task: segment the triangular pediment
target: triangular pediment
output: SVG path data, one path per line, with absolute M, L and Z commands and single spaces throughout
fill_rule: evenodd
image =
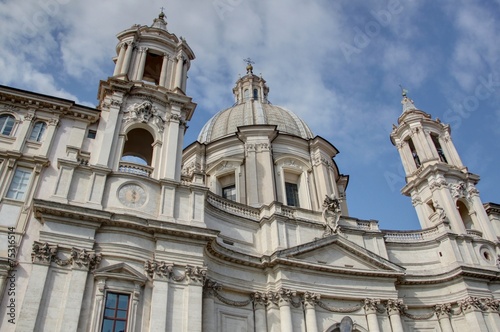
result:
M 147 282 L 147 277 L 142 273 L 138 271 L 129 265 L 125 263 L 120 263 L 108 266 L 97 269 L 94 273 L 95 277 L 101 277 L 118 279 L 125 280 L 133 281 L 143 283 Z
M 324 269 L 332 268 L 340 271 L 351 272 L 360 272 L 365 271 L 368 273 L 404 273 L 404 268 L 346 239 L 339 235 L 334 235 L 329 237 L 323 238 L 298 246 L 277 252 L 275 258 L 284 261 L 291 263 L 309 265 L 313 268 Z

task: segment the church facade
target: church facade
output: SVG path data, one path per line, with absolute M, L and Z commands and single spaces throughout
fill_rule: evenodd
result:
M 414 231 L 383 231 L 375 220 L 361 220 L 349 215 L 346 193 L 349 177 L 341 173 L 336 163 L 337 148 L 320 136 L 315 136 L 305 122 L 290 111 L 268 102 L 269 87 L 263 77 L 255 75 L 249 62 L 246 75 L 238 79 L 232 92 L 236 104 L 218 113 L 205 124 L 196 141 L 185 148 L 183 137 L 197 106 L 186 91 L 187 73 L 195 55 L 185 40 L 169 32 L 163 12 L 148 26 L 134 25 L 118 34 L 114 74 L 99 85 L 97 108 L 82 106 L 71 101 L 0 85 L 0 331 L 280 331 L 287 332 L 378 331 L 500 331 L 500 271 L 499 267 L 500 205 L 482 202 L 476 186 L 479 176 L 469 172 L 452 143 L 450 127 L 420 110 L 404 92 L 402 113 L 390 136 L 400 155 L 407 177 L 402 193 L 412 198 L 422 229 Z

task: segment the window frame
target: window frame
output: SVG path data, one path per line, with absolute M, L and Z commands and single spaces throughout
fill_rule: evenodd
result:
M 41 121 L 41 120 L 35 122 L 31 130 L 30 136 L 29 136 L 28 140 L 30 141 L 37 142 L 41 142 L 43 138 L 47 128 L 47 124 L 45 121 Z M 34 134 L 38 124 L 42 125 L 41 126 L 41 130 L 40 128 L 38 133 L 37 133 L 35 138 L 33 138 L 33 134 Z
M 104 299 L 103 311 L 102 314 L 101 331 L 104 331 L 104 325 L 107 320 L 112 322 L 112 328 L 111 332 L 115 332 L 117 322 L 124 322 L 125 324 L 123 331 L 127 331 L 129 320 L 131 306 L 131 302 L 132 294 L 124 292 L 106 291 Z M 124 310 L 119 308 L 120 303 L 119 296 L 127 296 L 127 304 L 125 312 L 125 318 L 117 317 L 118 311 L 123 311 Z M 116 303 L 114 307 L 108 307 L 108 296 L 115 295 L 116 297 Z M 106 313 L 107 310 L 114 310 L 114 316 L 107 316 Z
M 5 198 L 14 200 L 19 201 L 24 201 L 26 196 L 27 191 L 28 191 L 30 186 L 31 178 L 33 171 L 30 167 L 18 166 L 13 173 L 10 181 L 9 185 L 5 194 Z M 25 186 L 23 189 L 21 198 L 17 197 L 18 193 L 22 191 L 17 188 L 13 188 L 14 182 L 19 171 L 24 171 L 22 170 L 26 170 L 23 175 L 17 186 L 22 185 L 22 181 L 26 180 Z M 29 174 L 27 180 L 23 176 Z M 11 196 L 11 192 L 13 193 Z
M 298 207 L 300 207 L 300 199 L 299 186 L 297 183 L 285 181 L 285 197 L 287 206 Z M 293 194 L 291 195 L 288 194 Z
M 13 136 L 14 131 L 16 123 L 16 118 L 12 114 L 6 113 L 2 113 L 4 114 L 0 114 L 0 135 L 6 136 L 10 137 Z M 5 128 L 8 124 L 9 119 L 10 120 L 12 121 L 12 125 L 8 133 L 4 133 L 5 129 Z M 4 123 L 1 123 L 2 119 L 6 118 L 4 119 L 6 119 Z

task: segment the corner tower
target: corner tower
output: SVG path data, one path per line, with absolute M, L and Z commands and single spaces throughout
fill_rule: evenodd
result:
M 114 59 L 115 65 L 113 76 L 106 81 L 101 81 L 98 96 L 103 121 L 100 122 L 97 132 L 103 134 L 96 138 L 101 147 L 100 154 L 90 161 L 114 171 L 128 172 L 146 176 L 156 179 L 165 179 L 180 181 L 180 169 L 182 154 L 183 139 L 187 121 L 191 119 L 196 106 L 186 94 L 187 74 L 191 61 L 196 57 L 183 37 L 179 38 L 168 31 L 164 13 L 162 11 L 150 26 L 141 26 L 136 24 L 118 34 L 117 55 Z
M 463 164 L 451 138 L 451 129 L 449 125 L 441 123 L 438 118 L 432 119 L 430 114 L 418 109 L 407 95 L 406 90 L 403 90 L 403 111 L 398 120 L 398 126 L 394 126 L 390 137 L 392 142 L 398 149 L 406 175 L 406 184 L 402 190 L 403 195 L 410 196 L 415 207 L 422 229 L 433 227 L 442 222 L 448 223 L 453 232 L 459 234 L 468 234 L 472 236 L 485 238 L 496 242 L 496 237 L 475 186 L 479 180 L 479 176 L 470 172 Z

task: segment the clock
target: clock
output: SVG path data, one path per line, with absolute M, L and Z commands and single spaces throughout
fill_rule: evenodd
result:
M 118 193 L 118 197 L 121 203 L 126 206 L 132 208 L 137 208 L 142 206 L 145 204 L 147 197 L 145 190 L 140 186 L 136 184 L 126 184 L 120 188 Z

